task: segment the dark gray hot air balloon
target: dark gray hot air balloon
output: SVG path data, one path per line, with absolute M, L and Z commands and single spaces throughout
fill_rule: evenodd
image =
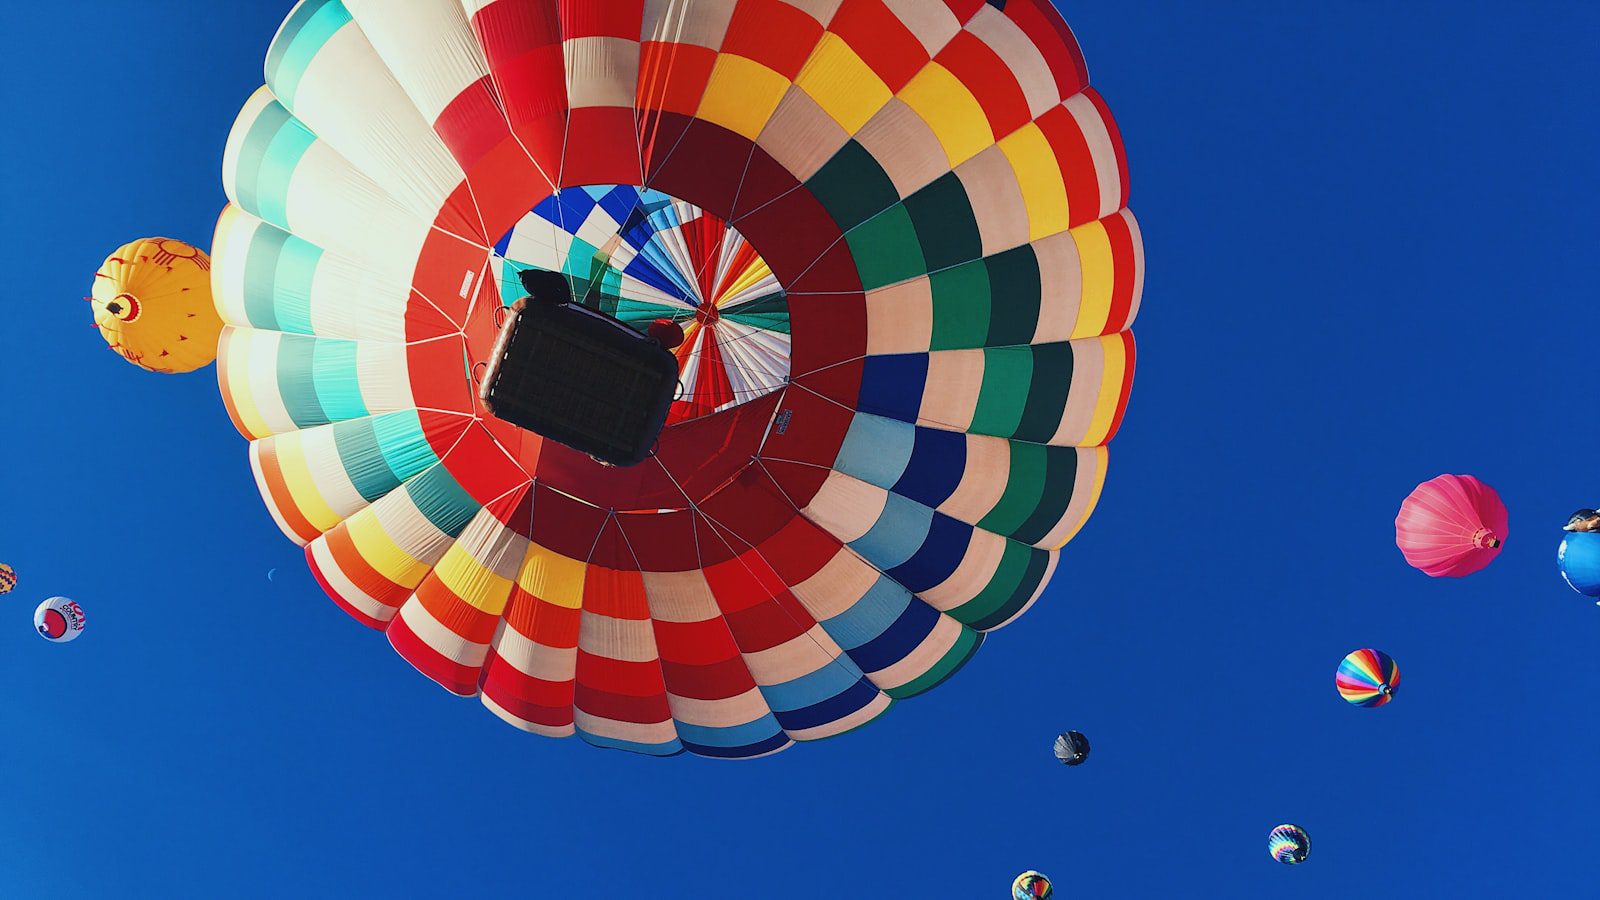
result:
M 1054 745 L 1054 752 L 1057 759 L 1065 765 L 1074 766 L 1081 764 L 1087 758 L 1090 748 L 1088 740 L 1082 733 L 1075 731 L 1067 731 L 1058 736 Z

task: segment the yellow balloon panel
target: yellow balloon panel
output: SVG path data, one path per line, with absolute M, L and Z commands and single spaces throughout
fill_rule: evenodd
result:
M 131 363 L 153 372 L 181 373 L 195 370 L 215 361 L 222 322 L 212 303 L 209 256 L 203 251 L 184 242 L 166 238 L 146 238 L 119 247 L 98 269 L 91 298 L 94 322 L 107 344 Z

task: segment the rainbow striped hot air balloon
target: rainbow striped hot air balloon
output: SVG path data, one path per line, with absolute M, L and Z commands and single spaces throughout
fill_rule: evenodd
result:
M 221 389 L 266 504 L 333 599 L 431 679 L 525 731 L 647 753 L 750 757 L 851 730 L 943 680 L 1042 594 L 1067 543 L 1094 509 L 1132 384 L 1143 259 L 1120 136 L 1069 29 L 1050 0 L 777 2 L 757 0 L 303 0 L 288 16 L 267 54 L 266 85 L 246 102 L 225 149 L 222 179 L 230 200 L 213 241 L 215 302 L 226 322 L 219 360 Z M 586 310 L 636 332 L 666 318 L 686 333 L 675 354 L 681 391 L 644 462 L 608 468 L 557 436 L 523 428 L 486 408 L 478 388 L 525 270 L 563 274 Z M 634 409 L 624 391 L 565 413 L 603 427 Z
M 1013 900 L 1050 900 L 1053 896 L 1053 886 L 1049 879 L 1039 872 L 1030 870 L 1019 875 L 1014 881 L 1012 888 L 1012 894 Z
M 1306 831 L 1298 825 L 1290 824 L 1281 824 L 1270 830 L 1268 844 L 1269 854 L 1276 860 L 1287 865 L 1295 865 L 1305 861 L 1309 854 L 1310 838 Z
M 1394 660 L 1384 652 L 1367 647 L 1352 652 L 1343 659 L 1336 672 L 1336 686 L 1341 696 L 1350 704 L 1362 707 L 1374 707 L 1384 705 L 1391 700 L 1400 680 L 1398 668 Z

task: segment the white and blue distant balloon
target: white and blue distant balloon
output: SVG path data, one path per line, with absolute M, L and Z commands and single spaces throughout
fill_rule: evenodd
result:
M 69 642 L 77 638 L 84 630 L 86 623 L 86 616 L 77 602 L 64 597 L 53 597 L 44 601 L 36 608 L 34 619 L 36 629 L 40 635 L 51 642 L 62 643 Z

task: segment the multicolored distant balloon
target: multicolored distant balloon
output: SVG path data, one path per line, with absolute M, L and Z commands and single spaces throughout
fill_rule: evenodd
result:
M 247 101 L 226 146 L 223 177 L 229 200 L 214 241 L 222 391 L 272 515 L 305 552 L 325 591 L 427 676 L 526 731 L 647 753 L 750 757 L 850 730 L 953 674 L 991 631 L 1018 617 L 1039 595 L 1096 502 L 1131 387 L 1143 261 L 1120 137 L 1105 103 L 1086 83 L 1082 53 L 1050 0 L 943 3 L 606 0 L 605 4 L 516 0 L 303 0 L 270 46 L 266 86 Z M 491 353 L 524 268 L 567 275 L 575 298 L 641 332 L 665 318 L 687 333 L 675 352 L 683 389 L 649 458 L 617 468 L 491 414 L 472 375 Z M 635 411 L 619 391 L 614 406 L 572 410 L 604 430 Z
M 1295 865 L 1305 861 L 1309 854 L 1310 846 L 1310 838 L 1306 831 L 1298 825 L 1290 824 L 1281 824 L 1270 830 L 1268 842 L 1268 850 L 1273 859 L 1288 865 Z
M 1400 676 L 1396 662 L 1384 652 L 1373 649 L 1364 648 L 1352 652 L 1343 659 L 1336 672 L 1336 686 L 1341 696 L 1352 705 L 1364 707 L 1375 707 L 1387 704 L 1391 700 L 1400 680 Z
M 85 630 L 86 618 L 79 604 L 65 597 L 52 597 L 44 601 L 35 609 L 34 622 L 38 633 L 49 641 L 63 643 L 73 641 Z
M 1073 731 L 1067 731 L 1058 736 L 1054 745 L 1054 753 L 1057 759 L 1064 764 L 1070 766 L 1079 765 L 1085 761 L 1090 749 L 1088 740 L 1081 732 Z
M 18 580 L 14 569 L 8 564 L 0 563 L 0 594 L 10 593 L 16 587 Z
M 110 347 L 132 363 L 152 372 L 181 373 L 201 368 L 216 359 L 218 337 L 223 325 L 212 302 L 210 260 L 202 250 L 168 237 L 137 240 L 115 250 L 96 273 L 91 300 L 95 324 Z
M 1012 888 L 1012 894 L 1013 900 L 1047 900 L 1053 896 L 1053 887 L 1049 879 L 1041 873 L 1034 871 L 1027 871 L 1018 876 L 1014 881 Z
M 1441 475 L 1418 486 L 1404 501 L 1395 520 L 1396 542 L 1410 565 L 1433 577 L 1462 577 L 1484 568 L 1498 555 L 1508 532 L 1508 512 L 1494 489 L 1473 476 Z
M 1558 565 L 1564 579 L 1573 590 L 1586 596 L 1600 599 L 1600 533 L 1577 532 L 1565 534 L 1558 550 Z

